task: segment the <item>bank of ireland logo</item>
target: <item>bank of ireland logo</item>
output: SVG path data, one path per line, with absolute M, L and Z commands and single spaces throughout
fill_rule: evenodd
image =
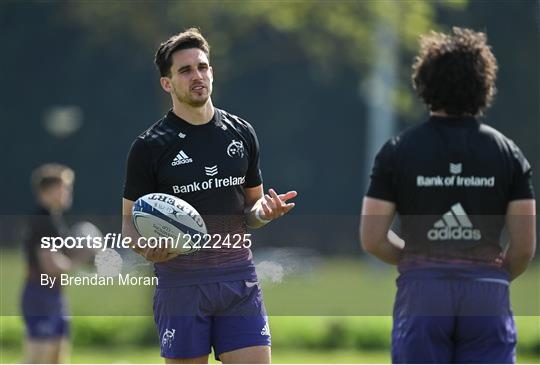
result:
M 244 149 L 243 142 L 241 141 L 232 140 L 232 142 L 228 145 L 227 149 L 227 153 L 229 157 L 238 157 L 243 158 L 244 156 Z
M 172 344 L 172 342 L 174 339 L 175 333 L 175 329 L 169 330 L 168 331 L 167 327 L 162 337 L 162 347 L 164 347 L 171 348 Z
M 206 175 L 211 177 L 217 175 L 218 173 L 218 166 L 216 165 L 209 167 L 204 167 Z
M 462 172 L 462 163 L 458 163 L 454 164 L 455 163 L 450 163 L 449 168 L 450 173 L 456 175 L 461 174 Z

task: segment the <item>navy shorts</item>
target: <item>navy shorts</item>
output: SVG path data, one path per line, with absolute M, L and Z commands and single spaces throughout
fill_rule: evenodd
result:
M 516 359 L 515 347 L 517 340 L 516 331 L 509 299 L 509 287 L 507 281 L 496 279 L 415 279 L 399 278 L 398 289 L 394 308 L 392 338 L 392 363 L 514 363 Z
M 46 340 L 63 337 L 69 336 L 69 318 L 67 314 L 65 299 L 61 292 L 56 289 L 52 289 L 42 286 L 37 283 L 27 283 L 24 289 L 22 297 L 22 310 L 25 323 L 27 336 L 33 339 Z
M 257 282 L 241 280 L 235 281 L 214 283 L 167 288 L 156 288 L 154 299 L 154 318 L 157 325 L 161 346 L 161 356 L 165 358 L 193 358 L 209 354 L 213 348 L 217 361 L 220 354 L 234 350 L 254 346 L 270 346 L 270 334 L 266 312 L 262 298 L 262 292 Z

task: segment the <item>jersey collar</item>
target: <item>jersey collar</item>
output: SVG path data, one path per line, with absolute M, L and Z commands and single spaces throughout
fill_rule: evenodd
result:
M 214 114 L 211 120 L 207 123 L 200 125 L 194 125 L 186 121 L 178 116 L 170 109 L 167 114 L 166 118 L 169 124 L 177 129 L 201 129 L 205 128 L 209 126 L 218 124 L 220 118 L 218 108 L 213 108 L 215 109 Z
M 438 116 L 430 116 L 427 123 L 434 123 L 438 125 L 442 125 L 450 127 L 468 127 L 475 126 L 479 124 L 478 120 L 472 116 L 459 116 L 461 117 L 451 116 L 446 117 Z

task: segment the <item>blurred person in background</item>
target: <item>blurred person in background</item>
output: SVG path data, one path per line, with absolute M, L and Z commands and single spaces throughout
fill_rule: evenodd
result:
M 480 122 L 479 118 L 492 101 L 498 65 L 484 34 L 467 29 L 454 28 L 451 34 L 433 33 L 421 37 L 419 53 L 413 65 L 413 82 L 416 92 L 430 110 L 429 120 L 390 139 L 381 149 L 375 159 L 369 188 L 363 203 L 361 230 L 361 241 L 364 249 L 384 262 L 398 266 L 399 275 L 393 316 L 392 363 L 512 363 L 516 361 L 516 331 L 509 299 L 509 282 L 524 272 L 535 252 L 535 203 L 531 178 L 531 166 L 515 143 L 496 130 Z M 401 239 L 389 230 L 396 213 L 401 217 Z M 509 241 L 508 247 L 500 244 L 501 231 L 506 224 Z
M 57 280 L 55 286 L 41 285 L 41 275 L 46 274 L 52 277 L 58 277 L 62 274 L 68 272 L 82 261 L 75 259 L 71 259 L 65 254 L 59 251 L 53 252 L 49 249 L 41 248 L 41 237 L 64 237 L 69 235 L 69 229 L 63 217 L 64 212 L 71 207 L 74 176 L 73 170 L 66 166 L 54 163 L 47 163 L 33 170 L 31 181 L 37 204 L 37 211 L 30 221 L 28 234 L 24 243 L 24 249 L 27 265 L 27 275 L 22 297 L 22 310 L 26 328 L 25 351 L 25 363 L 61 363 L 66 361 L 69 353 L 69 328 L 65 300 Z
M 174 195 L 188 202 L 202 215 L 210 234 L 220 236 L 223 241 L 235 234 L 246 235 L 246 226 L 258 228 L 288 213 L 295 205 L 286 201 L 297 196 L 295 191 L 278 195 L 272 188 L 265 196 L 259 164 L 259 144 L 253 127 L 246 121 L 221 109 L 215 108 L 212 103 L 213 71 L 209 62 L 210 52 L 208 43 L 197 29 L 192 28 L 172 37 L 161 44 L 156 54 L 155 62 L 159 70 L 161 87 L 171 96 L 172 109 L 135 140 L 129 152 L 123 198 L 124 234 L 133 237 L 138 237 L 131 221 L 133 202 L 148 193 L 164 193 Z M 161 355 L 167 363 L 207 363 L 209 353 L 214 349 L 215 357 L 224 363 L 270 363 L 270 331 L 260 288 L 249 247 L 235 248 L 224 247 L 201 250 L 187 256 L 169 252 L 165 247 L 153 249 L 134 246 L 135 250 L 154 264 L 158 284 L 154 298 L 154 315 L 161 342 Z M 226 185 L 215 183 L 207 188 L 198 187 L 204 181 L 225 181 Z

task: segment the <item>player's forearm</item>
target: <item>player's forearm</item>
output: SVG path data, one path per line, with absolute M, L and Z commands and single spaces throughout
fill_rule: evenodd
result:
M 57 276 L 66 273 L 70 271 L 75 267 L 74 262 L 70 258 L 63 254 L 59 252 L 43 251 L 39 253 L 39 258 L 40 264 L 44 272 L 48 274 L 53 276 Z
M 518 250 L 512 250 L 512 246 L 511 244 L 505 258 L 504 265 L 510 275 L 510 279 L 512 280 L 516 278 L 524 272 L 527 268 L 529 264 L 534 256 L 534 250 L 530 250 L 526 251 L 516 252 Z
M 142 250 L 137 244 L 139 237 L 140 237 L 134 226 L 130 216 L 125 215 L 124 217 L 123 215 L 122 230 L 122 236 L 125 237 L 130 237 L 131 239 L 131 249 L 135 251 L 136 253 L 141 254 Z
M 388 230 L 388 234 L 384 237 L 380 237 L 379 239 L 370 239 L 368 238 L 362 241 L 362 246 L 365 251 L 385 262 L 392 265 L 397 265 L 400 261 L 404 245 L 403 240 L 398 237 L 394 232 Z
M 257 203 L 248 209 L 246 209 L 245 217 L 246 225 L 252 229 L 256 229 L 262 227 L 268 223 L 270 222 L 268 221 L 262 220 L 260 217 L 260 211 L 257 210 L 261 208 L 260 207 L 258 203 Z
M 140 236 L 136 230 L 132 220 L 132 211 L 134 202 L 128 199 L 123 198 L 122 203 L 122 236 L 131 238 L 131 247 L 136 253 L 141 254 L 143 250 L 137 245 L 138 240 Z
M 393 265 L 397 265 L 400 261 L 402 250 L 398 248 L 387 239 L 380 242 L 373 248 L 366 250 L 369 253 L 378 258 L 386 263 Z
M 509 247 L 506 253 L 504 261 L 504 266 L 509 272 L 512 280 L 523 273 L 534 256 L 536 245 L 536 215 L 535 217 L 536 207 L 534 199 L 524 199 L 522 200 L 516 200 L 509 203 L 507 208 L 506 225 L 509 237 Z

